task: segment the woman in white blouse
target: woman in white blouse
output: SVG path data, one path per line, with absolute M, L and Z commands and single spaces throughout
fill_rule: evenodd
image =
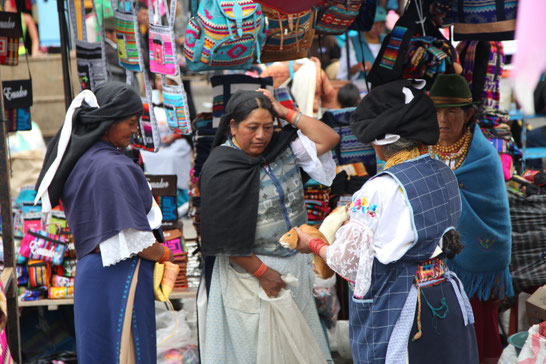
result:
M 205 363 L 257 363 L 258 333 L 261 303 L 258 293 L 261 287 L 269 297 L 276 297 L 285 285 L 282 276 L 292 275 L 298 279 L 298 287 L 289 287 L 296 303 L 322 351 L 324 362 L 331 359 L 324 333 L 321 328 L 312 293 L 313 277 L 310 257 L 280 246 L 279 238 L 290 229 L 307 221 L 300 167 L 322 184 L 330 185 L 335 175 L 335 165 L 330 150 L 339 142 L 339 135 L 324 123 L 283 106 L 266 90 L 239 91 L 231 96 L 221 120 L 212 150 L 200 174 L 202 253 L 206 258 L 203 279 L 199 290 L 198 303 L 201 359 Z M 290 123 L 279 132 L 274 130 L 276 115 Z
M 472 313 L 468 300 L 456 275 L 449 271 L 444 262 L 446 254 L 457 254 L 458 234 L 453 230 L 460 216 L 461 204 L 457 181 L 452 171 L 443 164 L 429 157 L 426 146 L 437 142 L 439 134 L 433 101 L 421 91 L 422 83 L 400 80 L 376 88 L 364 98 L 351 117 L 351 126 L 355 135 L 363 143 L 372 143 L 379 158 L 386 161 L 386 170 L 367 182 L 353 197 L 349 210 L 350 220 L 337 231 L 335 242 L 330 246 L 299 231 L 298 251 L 313 252 L 321 256 L 329 266 L 349 282 L 352 289 L 350 304 L 350 337 L 354 363 L 477 363 L 477 354 Z

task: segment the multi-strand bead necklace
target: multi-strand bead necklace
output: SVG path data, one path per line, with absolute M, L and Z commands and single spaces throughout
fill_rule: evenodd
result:
M 452 145 L 445 147 L 438 144 L 431 147 L 429 152 L 431 158 L 437 158 L 445 162 L 450 166 L 449 162 L 456 161 L 454 166 L 450 169 L 455 170 L 461 166 L 468 153 L 472 136 L 471 132 L 467 129 L 466 131 L 460 139 Z

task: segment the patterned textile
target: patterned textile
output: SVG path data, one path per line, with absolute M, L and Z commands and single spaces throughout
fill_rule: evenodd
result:
M 173 30 L 170 27 L 152 24 L 151 23 L 149 31 L 149 43 L 150 65 L 150 72 L 168 75 L 176 75 L 178 70 L 176 66 L 177 58 L 176 60 L 174 36 Z
M 398 261 L 385 265 L 374 259 L 371 288 L 361 301 L 352 297 L 350 313 L 350 338 L 354 361 L 358 363 L 384 363 L 391 334 L 402 310 L 414 281 L 419 263 L 428 259 L 432 254 L 439 240 L 446 230 L 456 224 L 461 212 L 461 203 L 456 178 L 448 167 L 425 156 L 392 167 L 383 172 L 392 176 L 403 189 L 409 204 L 413 210 L 413 219 L 416 232 L 416 239 L 412 248 Z
M 446 268 L 444 260 L 438 258 L 435 258 L 422 262 L 418 265 L 417 271 L 415 277 L 416 283 L 423 283 L 433 281 L 439 281 L 444 279 L 444 275 Z
M 304 189 L 304 195 L 307 212 L 308 224 L 312 225 L 321 223 L 324 219 L 330 212 L 329 203 L 329 188 L 314 183 L 312 184 L 309 183 L 315 180 L 310 180 L 306 185 Z
M 361 0 L 327 0 L 321 5 L 315 7 L 317 11 L 317 18 L 315 28 L 317 34 L 335 35 L 339 35 L 346 31 L 349 26 L 351 25 L 358 15 L 363 1 Z
M 115 17 L 115 27 L 117 39 L 117 47 L 120 65 L 128 70 L 138 72 L 142 71 L 140 65 L 139 56 L 140 50 L 140 46 L 137 41 L 137 37 L 136 33 L 138 29 L 136 17 L 133 13 L 127 13 L 117 9 L 114 11 Z
M 5 109 L 7 131 L 9 132 L 20 131 L 31 130 L 31 125 L 30 108 L 14 108 L 10 109 Z
M 12 66 L 16 66 L 18 63 L 19 38 L 13 38 L 0 36 L 0 64 L 5 65 Z
M 171 130 L 183 135 L 189 135 L 193 132 L 189 118 L 188 103 L 187 98 L 182 85 L 170 86 L 172 85 L 163 84 L 163 93 L 164 107 L 166 111 L 167 121 Z
M 382 67 L 392 70 L 394 66 L 394 64 L 398 58 L 398 54 L 400 50 L 400 46 L 407 30 L 407 28 L 402 26 L 395 26 L 390 35 L 389 40 L 386 44 L 386 48 L 381 58 L 380 65 Z
M 413 37 L 412 36 L 404 63 L 403 78 L 414 79 L 425 79 L 428 84 L 432 84 L 437 74 L 448 73 L 453 72 L 453 64 L 455 58 L 451 45 L 448 40 L 427 36 Z
M 339 143 L 334 149 L 334 159 L 337 165 L 343 165 L 361 162 L 367 167 L 370 165 L 375 164 L 375 153 L 371 144 L 365 144 L 360 142 L 353 133 L 350 124 L 350 116 L 356 108 L 354 107 L 349 108 L 325 111 L 322 118 L 322 121 L 331 127 L 340 135 L 341 139 Z
M 543 285 L 546 280 L 546 196 L 542 195 L 536 195 L 525 197 L 513 192 L 508 191 L 508 199 L 510 207 L 510 214 L 512 226 L 512 253 L 510 266 L 515 292 L 521 292 L 527 288 L 539 286 Z
M 189 22 L 186 32 L 184 51 L 189 69 L 195 72 L 206 70 L 239 69 L 244 70 L 248 69 L 256 57 L 256 63 L 260 63 L 260 54 L 264 44 L 267 30 L 267 25 L 260 5 L 250 0 L 201 0 L 197 13 Z
M 266 63 L 298 59 L 306 57 L 308 50 L 312 43 L 315 31 L 313 25 L 315 18 L 315 8 L 297 13 L 289 14 L 284 14 L 274 9 L 262 5 L 264 13 L 268 20 L 268 31 L 265 43 L 260 57 L 262 63 Z
M 22 17 L 20 13 L 13 13 L 0 11 L 0 65 L 16 66 L 18 64 L 19 46 L 20 39 L 23 35 L 21 24 Z
M 97 85 L 107 80 L 107 70 L 105 61 L 102 57 L 102 52 L 101 43 L 93 43 L 80 40 L 76 40 L 76 52 L 78 76 L 80 83 L 80 90 L 89 89 L 94 91 Z
M 463 67 L 463 75 L 468 82 L 473 96 L 474 101 L 482 100 L 482 105 L 487 110 L 498 110 L 500 99 L 500 78 L 502 74 L 505 61 L 502 42 L 495 42 L 477 41 L 461 41 L 457 46 L 457 51 L 462 58 L 461 62 Z
M 279 87 L 274 89 L 274 95 L 277 100 L 284 106 L 290 109 L 297 111 L 298 109 L 297 103 L 294 101 L 292 97 L 288 88 L 286 87 Z
M 518 0 L 458 0 L 452 2 L 454 21 L 454 40 L 484 40 L 493 41 L 514 40 L 515 23 Z

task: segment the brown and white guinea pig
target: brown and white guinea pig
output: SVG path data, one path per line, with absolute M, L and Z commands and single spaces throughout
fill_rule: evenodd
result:
M 320 239 L 330 244 L 334 243 L 336 231 L 337 231 L 349 217 L 346 207 L 342 206 L 335 209 L 328 215 L 322 223 L 319 229 L 306 224 L 300 226 L 301 231 L 313 237 Z M 325 261 L 320 257 L 315 255 L 313 263 L 317 272 L 321 278 L 326 279 L 331 277 L 334 273 L 327 265 Z M 282 246 L 292 249 L 297 248 L 298 238 L 296 228 L 293 228 L 282 236 L 279 241 Z

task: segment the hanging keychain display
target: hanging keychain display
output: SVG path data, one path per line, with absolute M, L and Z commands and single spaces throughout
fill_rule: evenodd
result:
M 31 121 L 30 108 L 33 104 L 32 81 L 27 54 L 25 54 L 29 76 L 29 79 L 5 81 L 2 81 L 2 88 L 3 98 L 6 120 L 6 126 L 8 132 L 31 130 Z
M 0 65 L 16 66 L 18 63 L 19 45 L 20 39 L 23 35 L 21 23 L 21 17 L 20 13 L 4 12 L 0 10 Z
M 150 36 L 149 40 L 150 52 L 150 63 L 151 71 L 162 74 L 163 102 L 166 113 L 168 124 L 171 130 L 181 134 L 188 135 L 192 132 L 191 125 L 191 121 L 189 117 L 187 98 L 180 75 L 179 65 L 174 51 L 175 47 L 174 36 L 174 25 L 177 2 L 172 0 L 168 9 L 165 0 L 157 0 L 153 3 L 148 0 L 148 12 L 150 23 Z M 164 4 L 168 25 L 161 25 L 160 4 Z M 166 75 L 175 75 L 175 84 L 168 84 Z
M 100 22 L 93 0 L 92 2 L 97 24 L 98 24 L 101 30 L 101 42 L 88 42 L 87 33 L 85 23 L 85 9 L 83 0 L 75 0 L 69 2 L 69 6 L 70 18 L 75 38 L 77 70 L 81 90 L 88 89 L 94 91 L 99 84 L 108 80 L 108 73 L 106 65 L 106 56 L 104 50 L 104 36 L 105 38 L 104 25 Z M 76 1 L 80 2 L 80 12 L 76 13 L 75 4 Z M 81 26 L 81 40 L 78 34 L 78 19 Z

